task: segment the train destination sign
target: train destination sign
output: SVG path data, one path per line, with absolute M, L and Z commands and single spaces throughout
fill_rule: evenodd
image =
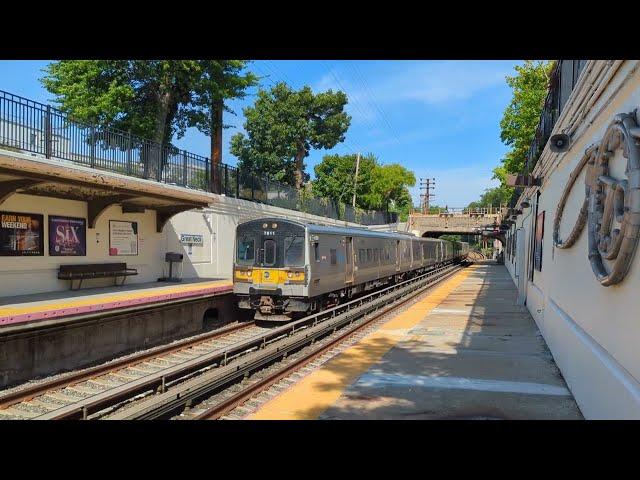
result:
M 180 234 L 180 243 L 184 245 L 189 245 L 202 246 L 203 244 L 203 235 L 197 234 Z
M 0 256 L 40 256 L 44 255 L 43 239 L 44 239 L 43 225 L 44 219 L 43 215 L 26 213 L 8 212 L 3 212 L 0 212 Z

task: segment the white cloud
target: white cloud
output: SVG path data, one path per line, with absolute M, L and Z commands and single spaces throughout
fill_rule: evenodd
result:
M 445 61 L 439 62 L 410 63 L 401 74 L 396 74 L 384 82 L 374 85 L 377 95 L 381 102 L 394 101 L 400 99 L 417 101 L 433 105 L 454 101 L 465 100 L 486 89 L 503 84 L 506 76 L 512 69 L 512 65 L 504 62 L 482 61 Z

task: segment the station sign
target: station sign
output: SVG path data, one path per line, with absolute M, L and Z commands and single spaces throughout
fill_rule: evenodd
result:
M 203 235 L 195 234 L 180 234 L 180 243 L 184 245 L 187 245 L 202 246 L 204 242 L 203 241 Z

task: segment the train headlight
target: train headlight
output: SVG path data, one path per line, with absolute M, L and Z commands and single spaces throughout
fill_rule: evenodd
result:
M 305 272 L 303 271 L 288 271 L 287 274 L 287 283 L 304 283 L 305 281 Z

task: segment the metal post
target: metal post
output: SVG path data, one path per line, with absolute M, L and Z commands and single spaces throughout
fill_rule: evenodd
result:
M 240 170 L 236 168 L 236 198 L 239 198 L 239 182 Z
M 130 175 L 132 174 L 132 141 L 131 132 L 129 129 L 128 133 L 127 144 L 127 174 Z
M 254 179 L 255 181 L 255 175 L 251 174 L 251 200 L 254 200 L 255 195 L 254 194 L 254 188 L 255 184 Z
M 355 211 L 356 205 L 356 200 L 357 182 L 359 170 L 360 158 L 360 153 L 357 153 L 356 160 L 356 166 L 354 180 L 354 192 L 352 201 L 352 205 Z
M 93 125 L 91 128 L 91 151 L 90 164 L 93 169 L 95 167 L 96 157 L 96 133 L 95 128 Z
M 183 150 L 183 186 L 187 186 L 187 151 L 185 150 Z
M 52 150 L 52 143 L 51 114 L 50 107 L 48 104 L 46 108 L 45 119 L 45 129 L 44 133 L 45 141 L 45 158 L 51 158 Z
M 225 183 L 224 194 L 227 195 L 228 195 L 228 165 L 225 164 Z

